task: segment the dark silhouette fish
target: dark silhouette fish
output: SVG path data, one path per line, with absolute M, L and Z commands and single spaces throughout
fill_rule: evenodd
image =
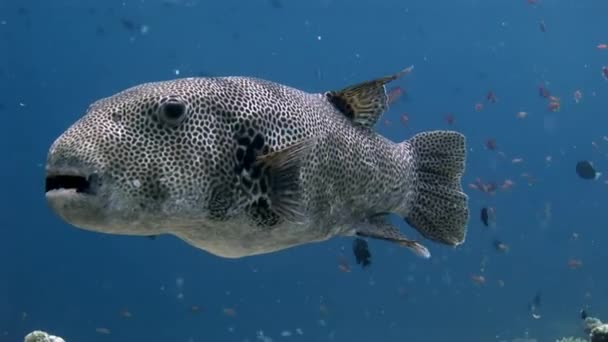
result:
M 484 206 L 481 210 L 480 216 L 481 220 L 486 227 L 490 226 L 489 225 L 489 216 L 488 209 L 485 207 Z
M 589 180 L 598 178 L 600 174 L 596 171 L 591 162 L 584 160 L 586 161 L 579 161 L 576 165 L 576 172 L 577 174 L 580 178 Z
M 353 250 L 356 260 L 357 264 L 360 264 L 364 268 L 371 264 L 371 254 L 368 247 L 368 243 L 364 240 L 357 237 L 353 242 Z

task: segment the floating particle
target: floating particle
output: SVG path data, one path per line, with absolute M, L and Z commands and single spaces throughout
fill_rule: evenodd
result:
M 524 111 L 521 111 L 517 113 L 516 116 L 519 119 L 523 119 L 527 117 L 528 115 L 528 113 Z

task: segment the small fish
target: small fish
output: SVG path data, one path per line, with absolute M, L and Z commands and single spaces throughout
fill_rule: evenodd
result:
M 486 100 L 491 103 L 495 103 L 499 100 L 498 99 L 496 95 L 493 91 L 489 91 L 486 96 Z
M 533 318 L 537 319 L 541 318 L 541 316 L 539 312 L 540 311 L 541 303 L 541 299 L 542 299 L 540 290 L 538 291 L 537 291 L 530 304 L 529 305 L 529 310 Z
M 594 180 L 598 178 L 602 174 L 598 172 L 597 172 L 594 167 L 592 163 L 589 161 L 583 160 L 585 161 L 579 161 L 576 165 L 576 172 L 579 177 L 583 179 L 590 180 Z
M 569 268 L 574 270 L 577 269 L 581 268 L 583 266 L 583 262 L 579 259 L 569 259 L 567 263 L 567 265 Z
M 472 275 L 471 276 L 471 280 L 477 285 L 484 285 L 486 282 L 486 278 L 482 275 L 478 275 L 474 274 Z
M 149 235 L 145 237 L 149 238 L 148 239 L 152 240 L 156 240 L 158 236 L 159 235 Z
M 546 88 L 545 86 L 541 84 L 538 88 L 539 96 L 543 97 L 544 98 L 548 98 L 550 97 L 550 93 Z
M 483 207 L 481 210 L 480 217 L 483 224 L 487 227 L 489 226 L 489 216 L 488 209 L 487 207 Z
M 447 114 L 444 119 L 447 124 L 449 125 L 453 125 L 455 123 L 455 119 L 454 115 L 450 113 L 451 114 Z
M 485 147 L 489 150 L 493 151 L 497 149 L 497 144 L 495 139 L 493 138 L 488 138 L 485 143 Z
M 111 334 L 111 330 L 107 328 L 103 327 L 99 327 L 94 330 L 99 334 L 107 335 Z
M 499 240 L 494 240 L 493 245 L 497 251 L 502 252 L 508 252 L 509 248 L 509 246 L 501 241 Z
M 390 105 L 396 102 L 404 93 L 403 89 L 401 87 L 397 86 L 395 87 L 390 89 L 387 93 L 387 103 Z
M 364 239 L 356 238 L 353 242 L 353 251 L 356 259 L 356 263 L 361 265 L 363 269 L 371 264 L 371 254 L 369 250 L 368 244 Z
M 587 311 L 585 309 L 581 309 L 580 311 L 580 315 L 581 319 L 585 320 L 589 317 Z
M 223 307 L 222 312 L 225 316 L 232 317 L 236 317 L 237 314 L 236 309 L 232 308 L 224 308 Z

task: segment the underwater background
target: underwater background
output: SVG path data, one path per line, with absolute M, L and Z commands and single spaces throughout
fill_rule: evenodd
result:
M 367 0 L 228 0 L 224 1 L 180 0 L 135 1 L 1 0 L 0 5 L 0 115 L 3 120 L 0 263 L 0 341 L 19 341 L 33 329 L 47 330 L 70 341 L 349 341 L 509 341 L 522 337 L 551 342 L 564 336 L 583 336 L 579 310 L 608 319 L 608 200 L 608 179 L 604 174 L 593 180 L 582 179 L 575 171 L 576 162 L 588 160 L 599 173 L 608 167 L 608 71 L 608 26 L 606 1 L 526 0 L 425 1 Z M 137 84 L 180 77 L 238 75 L 261 77 L 311 92 L 323 92 L 393 73 L 414 64 L 414 71 L 388 86 L 394 103 L 375 129 L 396 142 L 425 130 L 454 129 L 467 135 L 468 158 L 463 184 L 470 199 L 471 215 L 466 243 L 455 249 L 425 241 L 433 256 L 426 261 L 390 243 L 369 240 L 373 265 L 364 269 L 354 262 L 351 238 L 339 238 L 264 255 L 233 260 L 218 258 L 167 235 L 154 239 L 100 234 L 76 229 L 63 222 L 47 208 L 44 196 L 44 164 L 49 145 L 96 100 Z M 419 238 L 415 230 L 400 222 L 405 234 Z M 487 227 L 479 217 L 483 207 L 490 216 Z

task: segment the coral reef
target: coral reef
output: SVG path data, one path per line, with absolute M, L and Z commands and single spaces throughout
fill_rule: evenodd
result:
M 581 338 L 573 337 L 566 337 L 556 340 L 556 342 L 589 342 L 586 340 Z
M 64 342 L 66 341 L 62 338 L 57 336 L 51 335 L 43 331 L 34 331 L 25 336 L 24 342 Z
M 601 324 L 592 328 L 590 334 L 591 342 L 608 342 L 608 324 Z

